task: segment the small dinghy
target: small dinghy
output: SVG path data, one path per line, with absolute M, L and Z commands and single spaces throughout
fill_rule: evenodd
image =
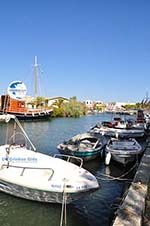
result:
M 13 134 L 6 144 L 0 146 L 0 191 L 19 197 L 31 200 L 43 202 L 58 203 L 62 203 L 65 194 L 66 199 L 66 203 L 68 203 L 94 191 L 99 188 L 99 185 L 96 178 L 91 173 L 86 170 L 82 168 L 82 160 L 80 166 L 78 166 L 70 162 L 68 162 L 59 158 L 52 157 L 38 152 L 25 132 L 23 128 L 17 118 L 13 115 L 1 115 L 0 119 L 7 122 L 11 119 L 15 120 L 20 129 L 21 129 L 22 133 L 18 133 L 15 125 Z M 16 139 L 19 134 L 24 136 L 25 140 L 24 143 L 17 144 Z M 70 159 L 69 155 L 68 159 Z
M 108 165 L 110 164 L 111 159 L 112 159 L 124 165 L 125 165 L 130 162 L 135 161 L 139 154 L 141 154 L 143 150 L 142 149 L 141 145 L 133 138 L 123 139 L 111 138 L 106 146 L 105 153 L 105 164 Z
M 106 145 L 106 140 L 104 136 L 92 134 L 93 133 L 82 133 L 84 134 L 79 134 L 73 137 L 68 141 L 65 141 L 65 142 L 58 145 L 57 147 L 60 151 L 62 153 L 67 154 L 78 157 L 82 158 L 84 161 L 88 161 L 97 158 L 95 157 L 101 156 L 105 145 Z

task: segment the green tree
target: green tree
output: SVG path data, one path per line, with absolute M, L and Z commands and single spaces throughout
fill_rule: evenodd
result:
M 39 97 L 37 97 L 33 100 L 33 104 L 37 107 L 36 108 L 40 107 L 45 106 L 45 102 L 46 104 L 45 99 L 44 97 L 37 96 Z
M 75 97 L 71 97 L 67 102 L 62 99 L 61 101 L 61 99 L 55 102 L 53 106 L 53 117 L 79 117 L 86 114 L 86 108 L 85 104 L 82 103 L 76 100 L 78 99 L 74 96 Z

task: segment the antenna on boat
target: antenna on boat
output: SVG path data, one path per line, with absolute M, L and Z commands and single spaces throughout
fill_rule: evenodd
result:
M 37 97 L 38 89 L 37 91 L 37 86 L 38 80 L 37 82 L 38 78 L 38 69 L 37 56 L 35 56 L 34 61 L 34 97 Z
M 148 91 L 146 91 L 146 95 L 142 101 L 141 103 L 143 104 L 147 104 L 150 103 L 150 100 Z

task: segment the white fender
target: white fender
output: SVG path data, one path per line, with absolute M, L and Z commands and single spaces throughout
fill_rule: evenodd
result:
M 105 157 L 105 164 L 108 165 L 109 165 L 111 158 L 111 154 L 112 153 L 108 152 Z
M 119 135 L 117 131 L 116 134 L 115 133 L 117 140 L 119 137 Z
M 103 135 L 104 137 L 105 133 L 104 130 L 103 132 L 102 130 L 101 135 Z
M 111 173 L 110 168 L 111 167 L 107 166 L 105 168 L 105 173 L 106 175 L 110 175 Z

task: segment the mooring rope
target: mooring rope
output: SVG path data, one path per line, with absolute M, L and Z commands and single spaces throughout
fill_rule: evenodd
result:
M 61 215 L 60 222 L 60 226 L 63 226 L 63 219 L 64 221 L 64 226 L 67 226 L 67 210 L 66 203 L 67 205 L 66 201 L 67 203 L 66 191 L 65 190 L 66 186 L 64 182 L 63 198 L 62 202 Z M 65 181 L 65 179 L 63 180 Z
M 100 177 L 96 176 L 97 179 L 104 180 L 110 180 L 111 181 L 115 180 L 126 181 L 124 180 L 128 181 L 126 180 L 131 181 L 133 181 L 131 179 L 123 178 L 121 177 L 124 177 L 130 173 L 137 165 L 137 161 L 128 171 L 118 177 L 114 177 L 107 174 L 100 173 L 100 175 L 104 177 L 109 177 L 107 179 L 105 178 Z
M 6 126 L 6 133 L 5 140 L 5 144 L 8 144 L 8 123 Z

